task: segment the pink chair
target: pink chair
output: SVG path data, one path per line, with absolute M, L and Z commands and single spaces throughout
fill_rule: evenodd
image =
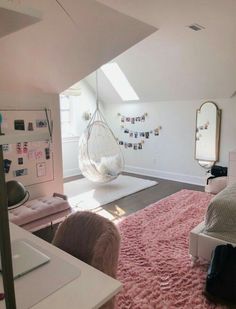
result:
M 65 219 L 58 228 L 52 243 L 56 246 L 77 258 L 87 263 L 108 275 L 116 279 L 116 274 L 118 261 L 120 241 L 120 235 L 114 223 L 103 217 L 91 212 L 85 211 L 83 212 L 76 212 Z M 103 309 L 110 309 L 114 308 L 114 298 L 101 307 Z

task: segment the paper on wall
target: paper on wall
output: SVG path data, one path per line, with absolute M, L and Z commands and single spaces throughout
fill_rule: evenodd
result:
M 37 173 L 37 177 L 41 177 L 46 176 L 46 163 L 44 162 L 40 162 L 42 163 L 37 163 L 36 165 Z
M 28 160 L 34 160 L 35 158 L 35 149 L 29 149 L 28 152 Z

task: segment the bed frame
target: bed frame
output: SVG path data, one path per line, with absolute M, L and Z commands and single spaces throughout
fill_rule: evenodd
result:
M 202 222 L 194 228 L 190 233 L 189 244 L 189 252 L 192 259 L 193 265 L 199 258 L 205 260 L 210 261 L 212 252 L 215 248 L 218 245 L 230 243 L 234 246 L 236 246 L 236 242 L 234 243 L 225 241 L 225 240 L 220 239 L 204 234 L 204 222 Z

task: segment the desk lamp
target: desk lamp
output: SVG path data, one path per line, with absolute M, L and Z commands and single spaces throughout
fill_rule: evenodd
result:
M 8 209 L 13 209 L 18 207 L 24 204 L 29 198 L 29 192 L 27 191 L 26 190 L 22 183 L 19 182 L 14 180 L 11 180 L 6 183 L 7 188 L 8 204 Z

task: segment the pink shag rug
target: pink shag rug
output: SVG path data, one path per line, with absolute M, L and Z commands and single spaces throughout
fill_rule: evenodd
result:
M 192 267 L 188 251 L 190 230 L 202 221 L 208 204 L 212 196 L 209 194 L 202 192 L 186 190 L 182 190 L 148 207 L 129 216 L 119 223 L 119 227 L 121 235 L 121 247 L 117 277 L 123 284 L 123 289 L 116 299 L 116 309 L 172 309 L 176 308 L 187 309 L 193 309 L 216 308 L 216 306 L 208 302 L 203 295 L 204 286 L 206 275 L 208 265 L 204 264 Z

